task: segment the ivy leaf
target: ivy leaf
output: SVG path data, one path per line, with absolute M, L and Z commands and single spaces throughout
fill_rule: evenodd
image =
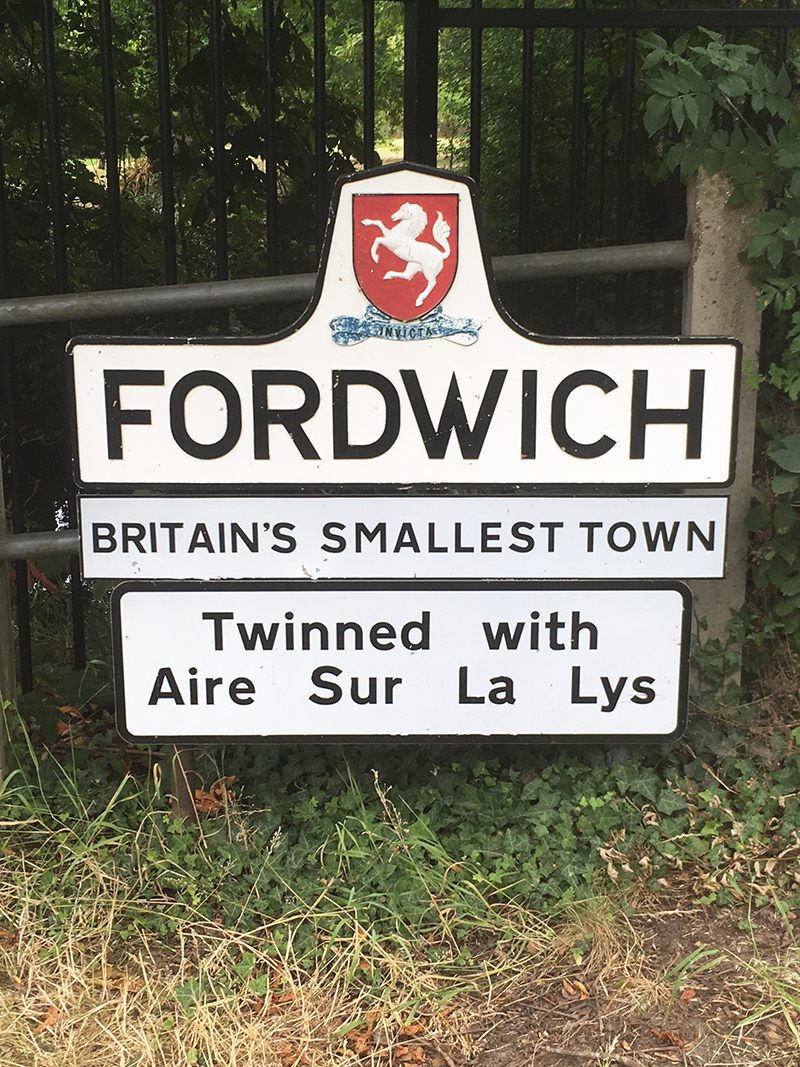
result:
M 780 501 L 776 507 L 773 516 L 773 524 L 776 531 L 780 534 L 786 533 L 796 524 L 797 516 L 795 511 L 791 504 L 785 501 Z
M 770 515 L 768 509 L 762 504 L 757 504 L 751 510 L 745 518 L 745 525 L 748 531 L 753 532 L 758 532 L 767 529 L 770 524 Z
M 662 814 L 667 815 L 671 815 L 686 809 L 687 805 L 686 799 L 677 795 L 676 793 L 669 789 L 663 789 L 655 802 L 655 808 Z
M 770 457 L 775 463 L 785 471 L 793 473 L 800 473 L 800 435 L 796 434 L 787 436 L 781 443 L 782 447 L 770 450 Z
M 773 492 L 777 495 L 788 493 L 792 493 L 800 487 L 800 474 L 783 473 L 774 477 L 771 483 Z

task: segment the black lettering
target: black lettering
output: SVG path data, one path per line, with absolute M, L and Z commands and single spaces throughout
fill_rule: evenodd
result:
M 489 650 L 497 650 L 501 648 L 518 649 L 524 630 L 524 623 L 520 622 L 514 625 L 513 632 L 508 622 L 500 622 L 493 628 L 491 622 L 483 622 L 482 625 Z
M 127 369 L 129 370 L 105 370 L 104 375 L 107 445 L 108 458 L 114 460 L 123 459 L 123 452 L 121 426 L 126 425 L 151 425 L 151 411 L 147 409 L 121 409 L 120 388 L 124 386 L 164 386 L 164 371 Z
M 587 369 L 573 373 L 564 378 L 554 390 L 551 411 L 551 421 L 554 440 L 569 455 L 584 459 L 598 458 L 608 452 L 617 442 L 606 434 L 593 443 L 583 443 L 576 440 L 568 431 L 566 425 L 566 408 L 568 400 L 574 390 L 583 386 L 592 386 L 600 389 L 607 395 L 619 386 L 611 377 L 600 371 Z
M 631 698 L 631 702 L 642 705 L 651 703 L 655 698 L 656 694 L 653 686 L 655 679 L 651 676 L 640 676 L 633 680 L 632 686 L 637 695 Z
M 370 628 L 370 642 L 374 648 L 381 650 L 390 650 L 394 648 L 397 635 L 394 627 L 389 622 L 377 622 Z
M 311 678 L 312 684 L 321 689 L 330 690 L 331 696 L 323 696 L 316 694 L 311 694 L 308 699 L 316 704 L 327 705 L 335 704 L 340 701 L 342 696 L 342 688 L 335 682 L 326 680 L 324 676 L 329 674 L 338 677 L 343 673 L 339 668 L 326 665 L 316 668 L 312 673 Z
M 272 547 L 273 551 L 284 554 L 289 554 L 295 551 L 297 544 L 296 539 L 291 532 L 295 529 L 294 524 L 286 522 L 279 522 L 274 524 L 273 529 L 273 533 L 276 543 Z
M 374 371 L 333 370 L 332 375 L 333 454 L 335 459 L 368 459 L 383 455 L 395 442 L 400 430 L 400 402 L 396 389 L 386 377 Z M 379 437 L 374 442 L 353 444 L 349 439 L 349 414 L 348 391 L 352 385 L 375 389 L 380 395 L 384 404 L 384 426 Z
M 502 552 L 502 546 L 496 543 L 500 541 L 500 534 L 497 532 L 502 528 L 502 524 L 498 522 L 483 522 L 481 525 L 481 553 Z
M 148 703 L 151 707 L 160 700 L 165 699 L 173 700 L 176 705 L 185 705 L 184 700 L 177 682 L 171 669 L 164 666 L 158 670 Z
M 333 531 L 340 530 L 345 530 L 345 524 L 338 522 L 326 522 L 323 526 L 322 531 L 324 540 L 321 546 L 321 550 L 337 554 L 346 550 L 347 544 L 346 539 L 341 534 Z M 327 541 L 333 541 L 333 544 L 328 544 Z
M 238 552 L 239 543 L 242 542 L 250 552 L 258 552 L 258 547 L 259 535 L 258 524 L 254 522 L 251 525 L 250 537 L 238 523 L 234 522 L 231 525 L 231 550 L 234 554 Z
M 521 440 L 521 459 L 536 459 L 537 405 L 537 385 L 538 371 L 530 369 L 525 369 L 522 376 L 522 399 Z
M 214 628 L 214 649 L 218 651 L 222 650 L 224 646 L 222 621 L 234 619 L 234 613 L 230 612 L 203 612 L 201 616 L 202 620 L 212 621 Z
M 670 552 L 673 550 L 680 523 L 677 521 L 673 522 L 669 533 L 667 533 L 666 523 L 660 520 L 655 526 L 655 531 L 649 522 L 643 522 L 643 531 L 648 551 L 653 552 L 658 548 L 659 542 L 662 543 L 665 551 Z
M 187 454 L 195 458 L 205 460 L 217 459 L 229 453 L 238 441 L 242 430 L 241 400 L 234 384 L 222 374 L 208 370 L 190 372 L 178 381 L 172 391 L 169 404 L 171 432 L 178 446 Z M 205 443 L 196 442 L 189 434 L 186 425 L 186 400 L 193 389 L 204 386 L 216 389 L 224 398 L 226 409 L 226 429 L 217 442 Z
M 199 522 L 194 528 L 187 551 L 191 554 L 200 549 L 212 553 L 216 552 L 215 551 L 209 532 L 205 524 Z
M 462 457 L 466 459 L 475 459 L 479 458 L 507 374 L 507 370 L 496 370 L 492 372 L 473 427 L 469 426 L 456 376 L 452 375 L 446 399 L 439 420 L 438 427 L 434 427 L 416 372 L 412 370 L 401 370 L 400 373 L 429 458 L 434 459 L 444 459 L 454 429 L 456 434 Z
M 624 552 L 628 551 L 635 545 L 636 539 L 636 531 L 633 525 L 623 521 L 612 524 L 609 528 L 607 535 L 607 541 L 612 550 L 618 552 Z M 619 541 L 617 535 L 620 531 L 624 534 L 624 538 Z
M 521 542 L 521 544 L 510 543 L 509 550 L 521 553 L 526 553 L 533 550 L 535 546 L 535 538 L 527 531 L 531 531 L 535 528 L 535 524 L 525 521 L 512 523 L 511 531 L 512 537 L 515 541 Z
M 407 649 L 414 651 L 421 650 L 430 648 L 430 611 L 423 611 L 420 621 L 411 621 L 407 623 L 402 627 L 400 637 L 402 645 Z M 413 640 L 411 635 L 414 630 L 419 631 L 419 636 Z
M 705 370 L 695 369 L 690 371 L 688 406 L 684 409 L 676 408 L 650 408 L 646 407 L 648 379 L 648 370 L 634 370 L 632 388 L 630 454 L 630 459 L 643 459 L 645 451 L 645 433 L 648 425 L 685 425 L 687 429 L 685 459 L 699 459 L 701 453 Z
M 115 534 L 115 525 L 108 523 L 92 523 L 92 547 L 94 552 L 99 553 L 114 552 L 117 546 Z
M 396 553 L 403 549 L 409 548 L 416 553 L 420 553 L 420 547 L 414 529 L 413 524 L 409 522 L 405 522 L 401 524 L 399 533 L 395 542 L 393 550 Z
M 571 704 L 595 704 L 598 702 L 596 697 L 592 696 L 583 696 L 580 692 L 580 672 L 581 668 L 573 665 L 571 675 Z
M 237 623 L 237 628 L 243 648 L 248 651 L 254 651 L 258 645 L 261 649 L 269 651 L 274 648 L 280 625 L 276 622 L 271 623 L 267 632 L 263 623 L 258 622 L 253 624 L 249 632 L 246 625 L 242 623 Z M 287 637 L 287 647 L 290 647 L 290 641 Z
M 387 528 L 385 522 L 381 522 L 371 529 L 364 522 L 357 522 L 355 525 L 355 552 L 359 554 L 362 550 L 362 542 L 372 543 L 377 539 L 379 543 L 379 549 L 381 553 L 385 553 L 387 545 Z
M 319 455 L 301 425 L 312 418 L 319 408 L 320 392 L 315 380 L 304 372 L 289 370 L 254 370 L 252 374 L 254 435 L 254 458 L 260 460 L 270 458 L 269 429 L 270 425 L 283 425 L 303 459 L 320 459 Z M 299 407 L 288 409 L 274 409 L 269 407 L 268 392 L 269 385 L 288 385 L 297 387 L 302 391 L 304 399 Z
M 233 680 L 229 686 L 229 696 L 232 702 L 238 705 L 250 705 L 254 703 L 255 686 L 251 679 L 244 677 L 240 677 Z
M 693 551 L 695 539 L 699 540 L 707 551 L 713 551 L 715 543 L 715 531 L 716 525 L 713 520 L 709 522 L 707 535 L 704 535 L 695 521 L 690 520 L 688 524 L 687 539 L 687 551 Z

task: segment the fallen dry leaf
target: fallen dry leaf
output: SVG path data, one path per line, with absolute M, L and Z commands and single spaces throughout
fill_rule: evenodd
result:
M 687 988 L 682 991 L 680 995 L 680 1000 L 685 1001 L 689 1001 L 693 999 L 697 996 L 697 992 L 695 989 Z
M 18 932 L 16 931 L 0 928 L 0 947 L 13 947 L 18 942 Z
M 663 1041 L 673 1045 L 679 1049 L 684 1049 L 685 1043 L 683 1039 L 675 1032 L 664 1029 L 653 1028 L 652 1032 L 654 1036 Z
M 59 1016 L 59 1009 L 52 1004 L 47 1010 L 41 1022 L 36 1028 L 35 1032 L 38 1034 L 54 1026 Z
M 563 999 L 583 1001 L 590 999 L 590 994 L 586 986 L 580 980 L 563 978 L 561 992 Z
M 227 776 L 214 782 L 208 791 L 198 788 L 194 792 L 195 806 L 198 813 L 216 816 L 228 803 L 231 793 L 231 787 L 237 780 L 235 776 Z

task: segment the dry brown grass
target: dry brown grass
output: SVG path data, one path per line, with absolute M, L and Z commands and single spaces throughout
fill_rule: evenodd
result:
M 551 924 L 518 910 L 498 912 L 498 929 L 507 936 L 476 949 L 474 966 L 430 965 L 415 945 L 386 949 L 354 921 L 339 942 L 327 946 L 324 965 L 310 972 L 294 958 L 290 920 L 246 933 L 203 922 L 186 922 L 169 941 L 141 932 L 124 939 L 134 909 L 160 905 L 135 899 L 126 886 L 97 883 L 76 903 L 65 926 L 56 930 L 40 919 L 39 901 L 26 897 L 18 876 L 0 885 L 0 1067 L 268 1067 L 426 1064 L 449 1067 L 468 1062 L 495 1067 L 566 1065 L 565 1048 L 585 1062 L 646 1065 L 673 1061 L 698 1066 L 800 1063 L 800 956 L 789 927 L 775 918 L 746 934 L 737 930 L 742 914 L 694 908 L 624 910 L 606 897 L 572 908 Z

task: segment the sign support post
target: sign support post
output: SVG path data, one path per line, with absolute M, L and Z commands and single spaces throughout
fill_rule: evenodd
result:
M 693 246 L 692 259 L 685 278 L 683 313 L 683 333 L 692 336 L 718 336 L 722 331 L 738 338 L 743 348 L 743 381 L 740 393 L 737 434 L 736 479 L 727 493 L 729 501 L 729 527 L 726 576 L 722 581 L 694 580 L 695 616 L 708 622 L 703 640 L 717 638 L 724 646 L 731 614 L 743 605 L 747 577 L 748 537 L 745 520 L 751 506 L 751 487 L 756 421 L 758 359 L 760 346 L 761 316 L 757 303 L 757 294 L 740 255 L 742 238 L 759 204 L 746 204 L 731 208 L 727 202 L 733 187 L 725 174 L 711 175 L 702 170 L 689 181 L 687 190 L 688 234 Z

